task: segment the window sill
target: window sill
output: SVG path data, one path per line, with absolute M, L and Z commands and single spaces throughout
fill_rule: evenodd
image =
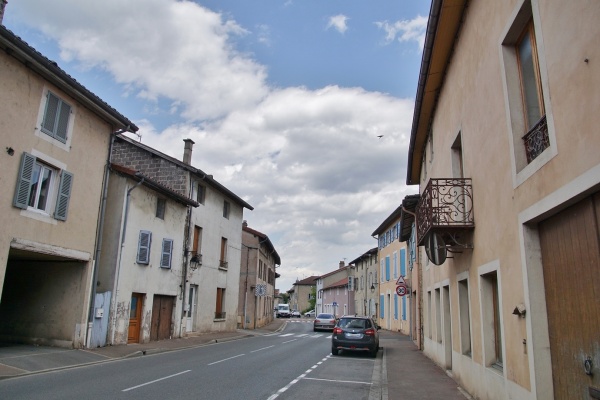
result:
M 226 320 L 226 318 L 215 318 L 214 317 L 213 322 L 225 322 Z

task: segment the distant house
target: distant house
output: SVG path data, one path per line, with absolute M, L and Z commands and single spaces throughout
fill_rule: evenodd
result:
M 316 312 L 330 313 L 339 316 L 347 314 L 355 314 L 355 309 L 354 292 L 348 292 L 348 283 L 349 279 L 352 275 L 350 266 L 345 265 L 345 261 L 340 261 L 338 269 L 318 277 L 317 282 L 317 295 L 318 303 Z
M 241 328 L 252 329 L 264 326 L 273 320 L 275 303 L 275 282 L 278 275 L 276 269 L 281 263 L 280 257 L 267 235 L 249 227 L 245 220 L 242 225 L 242 259 L 240 268 L 238 314 Z
M 349 264 L 351 268 L 350 274 L 354 277 L 354 309 L 357 314 L 375 317 L 379 298 L 379 288 L 377 284 L 377 272 L 379 267 L 378 258 L 378 248 L 376 247 L 369 250 L 350 262 Z
M 372 235 L 378 239 L 379 279 L 378 291 L 379 295 L 379 312 L 377 316 L 380 325 L 385 329 L 402 332 L 407 335 L 411 333 L 411 312 L 412 307 L 410 293 L 411 271 L 407 267 L 408 254 L 407 243 L 400 241 L 400 236 L 402 208 L 402 203 L 376 228 Z M 400 277 L 404 279 L 408 290 L 404 296 L 399 296 L 396 291 L 397 283 Z
M 0 339 L 11 341 L 28 342 L 78 348 L 84 347 L 91 335 L 88 329 L 96 319 L 90 299 L 94 289 L 94 267 L 97 261 L 98 247 L 99 216 L 103 209 L 103 183 L 106 179 L 111 138 L 117 132 L 138 130 L 134 124 L 88 90 L 59 67 L 0 24 L 0 134 L 3 140 L 3 155 L 0 159 L 3 183 L 0 246 Z
M 310 276 L 310 277 L 297 281 L 293 284 L 293 288 L 287 291 L 290 296 L 289 304 L 292 311 L 296 311 L 303 312 L 308 310 L 310 303 L 309 303 L 313 295 L 313 291 L 316 287 L 317 276 Z

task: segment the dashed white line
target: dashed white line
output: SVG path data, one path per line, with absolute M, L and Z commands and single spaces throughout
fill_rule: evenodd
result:
M 289 343 L 295 341 L 299 339 L 291 339 L 293 340 L 289 340 L 281 343 L 284 344 Z
M 330 355 L 326 357 L 318 363 L 296 378 L 284 387 L 280 389 L 274 394 L 270 396 L 267 400 L 273 400 L 277 398 L 278 396 L 286 391 L 293 385 L 302 379 L 307 379 L 306 375 L 313 371 L 319 365 L 330 357 Z
M 318 378 L 309 378 L 307 377 L 303 379 L 309 380 L 322 381 L 341 383 L 351 383 L 368 385 L 372 385 L 372 382 L 351 381 L 341 380 L 322 379 Z
M 229 360 L 237 358 L 246 355 L 244 354 L 240 354 L 238 355 L 224 359 L 211 363 L 207 364 L 208 366 L 223 362 Z
M 121 391 L 126 392 L 135 389 L 154 383 L 167 379 L 186 373 L 191 371 L 192 370 L 187 370 L 179 373 L 168 376 L 151 381 L 132 387 L 123 390 Z
M 252 353 L 268 349 L 276 346 L 272 345 L 267 347 L 266 347 L 251 351 L 251 353 Z

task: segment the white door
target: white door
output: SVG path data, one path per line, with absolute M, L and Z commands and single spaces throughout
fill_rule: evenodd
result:
M 195 320 L 197 303 L 197 293 L 198 285 L 190 285 L 189 290 L 187 309 L 186 332 L 191 332 L 195 330 Z

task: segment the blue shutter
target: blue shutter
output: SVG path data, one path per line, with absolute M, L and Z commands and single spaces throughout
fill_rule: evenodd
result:
M 152 233 L 149 231 L 145 231 L 141 230 L 139 234 L 138 250 L 136 262 L 140 264 L 149 264 L 150 253 L 151 243 L 151 239 Z
M 163 239 L 162 247 L 161 260 L 161 265 L 160 263 L 161 268 L 171 268 L 171 263 L 173 244 L 173 240 L 171 239 Z
M 386 281 L 389 281 L 390 279 L 390 257 L 388 256 L 386 256 L 386 261 L 385 259 L 386 267 L 385 273 L 386 275 Z
M 380 318 L 382 318 L 383 319 L 385 314 L 384 311 L 384 295 L 380 295 Z
M 73 174 L 63 170 L 61 173 L 61 177 L 55 211 L 54 218 L 60 220 L 65 221 L 67 217 L 68 209 L 72 186 L 73 178 Z
M 406 298 L 404 295 L 402 298 L 402 320 L 406 320 Z
M 395 292 L 394 294 L 394 319 L 397 320 L 398 320 L 398 296 Z
M 400 252 L 400 273 L 402 276 L 406 276 L 406 251 L 405 249 L 401 249 Z
M 13 204 L 16 207 L 23 209 L 27 209 L 31 191 L 33 170 L 35 165 L 36 157 L 24 152 L 21 159 L 21 162 Z

